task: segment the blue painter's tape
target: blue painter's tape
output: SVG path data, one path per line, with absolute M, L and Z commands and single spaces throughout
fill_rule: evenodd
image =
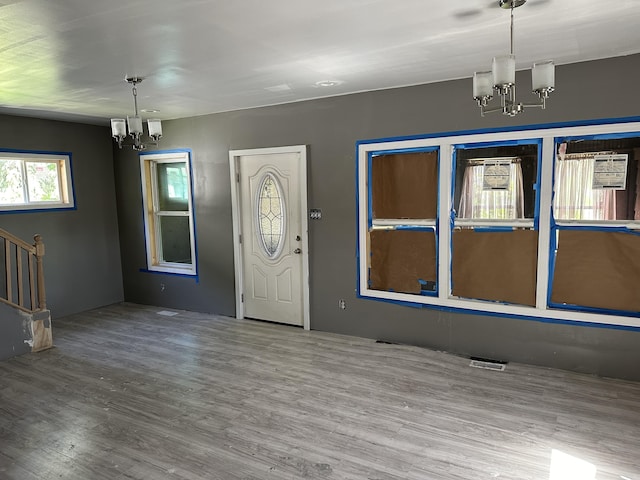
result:
M 569 122 L 561 122 L 541 124 L 523 125 L 468 130 L 456 131 L 447 131 L 428 134 L 424 134 L 407 136 L 389 137 L 376 139 L 359 140 L 355 145 L 365 145 L 375 143 L 395 142 L 399 141 L 428 139 L 442 137 L 451 137 L 469 135 L 520 131 L 543 130 L 568 127 L 573 127 L 616 124 L 640 122 L 640 116 L 634 116 L 632 117 L 608 118 L 589 120 L 584 120 Z
M 357 298 L 361 298 L 415 308 L 426 309 L 430 309 L 458 314 L 467 314 L 479 316 L 484 316 L 532 321 L 542 323 L 606 329 L 616 330 L 633 331 L 640 332 L 640 327 L 613 324 L 590 322 L 539 317 L 491 312 L 454 307 L 441 306 L 437 305 L 427 305 L 404 301 L 387 299 L 365 296 L 359 294 Z
M 428 147 L 418 147 L 399 149 L 379 150 L 370 152 L 372 156 L 378 156 L 396 154 L 419 153 L 427 153 L 431 152 L 438 151 L 440 147 L 438 146 L 432 146 Z
M 421 296 L 432 297 L 436 297 L 437 295 L 437 283 L 432 281 L 426 281 L 422 279 L 418 279 L 418 283 L 419 282 L 421 286 L 421 290 L 420 294 Z M 432 290 L 428 288 L 430 285 L 431 283 L 435 290 Z
M 586 226 L 582 225 L 578 226 L 566 225 L 556 225 L 556 229 L 561 230 L 586 231 L 606 232 L 627 233 L 625 234 L 640 236 L 640 231 L 636 230 L 623 226 L 613 226 L 609 227 L 605 226 Z
M 53 155 L 70 156 L 73 154 L 70 152 L 51 151 L 45 150 L 28 150 L 20 149 L 0 148 L 0 153 L 23 153 L 27 154 L 46 155 Z
M 548 269 L 547 292 L 547 306 L 551 301 L 552 285 L 555 272 L 555 267 L 557 243 L 557 229 L 553 224 L 550 231 L 549 255 L 548 260 Z
M 542 142 L 541 138 L 538 142 L 538 154 L 536 174 L 536 182 L 534 186 L 535 195 L 534 218 L 534 230 L 539 231 L 540 215 L 540 189 L 541 183 L 542 161 Z
M 77 206 L 74 202 L 74 204 L 67 207 L 42 208 L 35 209 L 29 209 L 7 210 L 0 210 L 0 215 L 15 214 L 38 213 L 45 213 L 77 210 Z M 75 198 L 75 192 L 74 195 Z
M 591 141 L 595 141 L 621 139 L 625 139 L 637 137 L 640 137 L 640 132 L 625 132 L 623 133 L 609 133 L 603 134 L 585 135 L 558 137 L 556 139 L 557 142 L 560 143 L 568 142 L 578 140 Z
M 483 148 L 500 147 L 507 146 L 536 145 L 541 145 L 541 139 L 535 138 L 528 139 L 509 140 L 501 141 L 479 142 L 474 143 L 464 144 L 455 144 L 454 147 L 458 149 L 463 149 L 465 150 Z
M 568 310 L 582 312 L 587 313 L 602 314 L 624 316 L 640 318 L 640 312 L 621 310 L 609 309 L 590 307 L 575 305 L 565 304 L 561 304 L 553 302 L 549 302 L 548 306 L 551 308 L 554 308 L 562 310 Z
M 372 181 L 372 163 L 373 155 L 370 151 L 367 158 L 367 203 L 367 224 L 369 231 L 372 227 L 373 214 L 372 209 L 372 187 L 371 189 Z M 358 177 L 356 177 L 356 183 L 358 183 Z M 356 165 L 360 162 L 356 161 Z

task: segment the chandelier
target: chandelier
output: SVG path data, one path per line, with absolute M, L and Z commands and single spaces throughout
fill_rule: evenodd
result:
M 134 116 L 127 116 L 127 119 L 121 118 L 112 118 L 111 123 L 112 135 L 121 149 L 124 146 L 129 146 L 138 151 L 143 150 L 149 145 L 157 145 L 159 140 L 162 136 L 162 127 L 160 119 L 151 119 L 147 120 L 148 132 L 148 136 L 154 141 L 150 142 L 142 142 L 143 126 L 142 118 L 138 115 L 137 92 L 137 85 L 143 81 L 143 77 L 135 77 L 125 77 L 125 81 L 132 85 L 132 93 L 134 101 Z M 132 143 L 123 143 L 127 135 L 127 129 L 132 139 Z
M 546 100 L 555 87 L 555 67 L 553 61 L 548 61 L 534 64 L 532 68 L 532 92 L 538 95 L 539 101 L 532 103 L 519 103 L 516 99 L 514 43 L 514 9 L 525 4 L 527 0 L 499 0 L 499 6 L 504 9 L 510 9 L 511 13 L 510 30 L 510 54 L 493 58 L 492 71 L 475 72 L 473 78 L 473 96 L 480 108 L 482 117 L 486 113 L 501 112 L 505 115 L 514 116 L 520 113 L 527 107 L 538 107 L 544 109 L 546 105 Z M 495 93 L 499 96 L 500 105 L 488 105 Z

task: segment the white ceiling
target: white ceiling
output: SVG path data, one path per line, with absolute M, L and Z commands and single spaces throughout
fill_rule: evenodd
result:
M 509 11 L 498 8 L 496 0 L 0 0 L 0 111 L 53 118 L 72 119 L 97 123 L 132 113 L 131 90 L 122 78 L 133 75 L 147 77 L 139 87 L 139 108 L 160 110 L 152 116 L 169 119 L 394 87 L 470 77 L 473 71 L 489 69 L 492 56 L 509 52 Z M 640 53 L 640 0 L 531 0 L 515 11 L 515 50 L 518 68 L 529 68 L 534 61 L 552 59 L 558 64 Z M 319 87 L 317 82 L 335 80 L 336 87 Z

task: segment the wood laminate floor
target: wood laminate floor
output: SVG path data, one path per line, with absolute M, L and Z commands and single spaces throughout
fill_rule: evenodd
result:
M 640 480 L 640 384 L 514 364 L 502 372 L 470 368 L 468 359 L 415 347 L 379 344 L 371 340 L 302 330 L 293 327 L 186 312 L 170 317 L 157 314 L 164 309 L 123 303 L 54 321 L 54 349 L 0 362 L 0 479 L 157 480 L 365 479 L 370 480 L 467 479 Z

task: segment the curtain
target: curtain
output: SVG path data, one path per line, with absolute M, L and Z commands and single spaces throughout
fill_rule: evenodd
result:
M 509 187 L 507 190 L 483 190 L 483 181 L 484 165 L 469 165 L 465 168 L 458 214 L 458 218 L 473 219 L 515 219 L 524 218 L 524 193 L 522 168 L 519 162 L 511 163 Z
M 594 154 L 559 155 L 556 164 L 555 172 L 554 213 L 555 219 L 562 220 L 616 220 L 616 191 L 605 189 L 592 189 L 594 164 Z

